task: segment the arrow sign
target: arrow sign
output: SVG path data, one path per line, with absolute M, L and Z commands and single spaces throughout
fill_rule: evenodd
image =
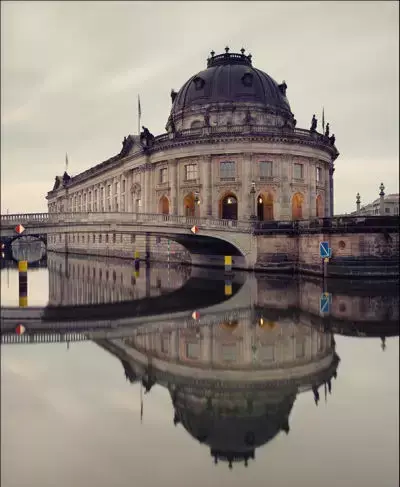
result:
M 323 241 L 324 242 L 320 242 L 319 249 L 321 258 L 330 258 L 331 256 L 331 250 L 329 247 L 329 242 Z
M 21 234 L 24 232 L 25 228 L 22 226 L 24 225 L 18 224 L 15 228 L 16 233 Z
M 195 225 L 191 228 L 191 232 L 194 234 L 198 233 L 199 230 L 197 226 Z
M 329 313 L 330 311 L 331 297 L 330 293 L 322 293 L 320 299 L 320 312 L 323 313 Z

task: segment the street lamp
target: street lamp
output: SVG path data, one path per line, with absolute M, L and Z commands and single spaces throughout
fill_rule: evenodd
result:
M 254 181 L 252 181 L 251 186 L 250 194 L 251 198 L 251 214 L 250 219 L 255 220 L 256 220 L 256 210 L 255 201 L 256 185 Z
M 379 187 L 380 191 L 379 196 L 381 196 L 381 197 L 385 195 L 384 191 L 385 187 L 383 183 L 381 183 Z

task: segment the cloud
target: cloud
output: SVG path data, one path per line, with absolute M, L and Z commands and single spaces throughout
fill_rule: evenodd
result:
M 288 97 L 299 127 L 308 128 L 313 112 L 320 118 L 323 105 L 341 155 L 336 163 L 336 209 L 345 212 L 353 209 L 353 194 L 362 189 L 366 203 L 376 197 L 376 187 L 382 179 L 390 192 L 398 192 L 399 67 L 398 20 L 398 2 L 231 2 L 85 2 L 61 2 L 2 2 L 1 28 L 2 206 L 13 212 L 46 210 L 46 192 L 51 189 L 55 175 L 63 172 L 65 152 L 69 154 L 71 171 L 75 174 L 118 153 L 124 136 L 137 131 L 137 93 L 141 95 L 143 122 L 155 133 L 162 133 L 171 108 L 170 89 L 179 89 L 189 77 L 205 68 L 205 62 L 211 48 L 220 53 L 227 44 L 234 50 L 244 47 L 253 54 L 254 66 L 265 71 L 278 81 L 285 79 L 288 85 Z M 349 182 L 355 171 L 357 184 Z

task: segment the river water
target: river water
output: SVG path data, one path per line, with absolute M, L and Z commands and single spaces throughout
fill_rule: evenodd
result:
M 49 254 L 40 267 L 28 269 L 28 307 L 61 306 L 69 311 L 69 321 L 78 323 L 88 319 L 84 306 L 92 304 L 112 322 L 114 314 L 126 324 L 123 338 L 114 325 L 112 337 L 101 329 L 94 339 L 79 342 L 2 344 L 1 348 L 1 487 L 129 487 L 187 486 L 354 487 L 398 487 L 399 467 L 399 395 L 398 286 L 392 283 L 350 282 L 334 281 L 324 288 L 320 280 L 235 273 L 231 275 L 185 267 L 154 266 L 136 271 L 131 262 L 115 259 L 71 257 L 67 263 L 62 256 Z M 2 263 L 1 277 L 2 308 L 19 307 L 18 272 L 15 263 Z M 329 311 L 321 312 L 321 293 L 329 291 Z M 57 309 L 49 319 L 55 328 L 65 322 Z M 26 336 L 36 333 L 25 314 Z M 91 321 L 92 328 L 100 324 L 101 318 Z

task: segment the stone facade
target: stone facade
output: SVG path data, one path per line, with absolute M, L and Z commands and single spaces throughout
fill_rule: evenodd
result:
M 204 93 L 189 106 L 179 105 L 180 95 L 184 90 L 201 89 L 194 79 L 195 88 L 191 87 L 192 79 L 184 85 L 172 107 L 167 126 L 168 134 L 146 139 L 146 133 L 124 139 L 123 148 L 120 154 L 72 178 L 66 175 L 56 178 L 56 183 L 47 196 L 49 212 L 108 212 L 157 213 L 241 220 L 256 216 L 260 220 L 285 220 L 332 216 L 333 163 L 338 153 L 331 139 L 313 130 L 295 129 L 295 122 L 286 98 L 286 91 L 266 74 L 271 91 L 266 99 L 260 99 L 260 88 L 250 79 L 256 72 L 246 55 L 239 58 L 235 55 L 210 64 L 204 77 L 217 68 L 228 73 L 232 63 L 244 70 L 244 76 L 231 81 L 240 84 L 239 92 L 220 94 L 221 99 L 214 95 L 217 89 L 212 78 L 205 82 Z M 241 92 L 243 85 L 247 91 L 244 96 Z

